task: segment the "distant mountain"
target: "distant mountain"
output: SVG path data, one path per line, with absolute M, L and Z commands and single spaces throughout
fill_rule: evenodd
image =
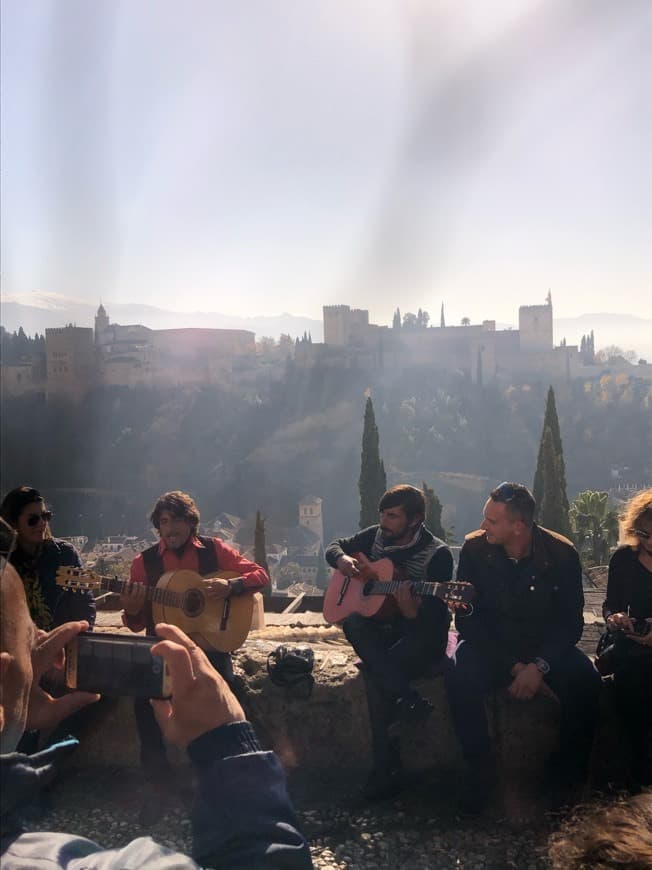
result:
M 270 336 L 277 339 L 284 333 L 296 337 L 302 336 L 305 331 L 310 333 L 314 341 L 322 342 L 323 330 L 321 321 L 285 313 L 269 317 L 235 317 L 216 312 L 176 312 L 151 306 L 134 303 L 107 303 L 106 308 L 111 322 L 123 324 L 142 324 L 152 329 L 187 328 L 209 328 L 242 329 L 254 332 L 257 337 Z M 27 334 L 42 333 L 47 328 L 62 326 L 71 323 L 80 326 L 93 327 L 97 305 L 56 294 L 34 293 L 21 296 L 4 296 L 0 312 L 0 323 L 10 332 L 16 331 L 21 325 Z
M 315 343 L 323 340 L 323 321 L 284 313 L 271 317 L 235 317 L 216 312 L 177 312 L 137 303 L 110 303 L 106 305 L 111 322 L 126 324 L 140 323 L 153 329 L 189 327 L 244 329 L 254 332 L 257 337 L 270 336 L 277 339 L 283 332 L 297 338 L 309 331 Z M 73 323 L 79 326 L 93 326 L 97 305 L 62 295 L 36 292 L 19 296 L 4 296 L 0 312 L 0 322 L 8 331 L 13 332 L 22 326 L 27 334 L 42 333 L 47 328 Z M 634 350 L 638 356 L 652 361 L 652 320 L 626 314 L 595 313 L 582 315 L 574 318 L 558 318 L 554 320 L 554 340 L 558 344 L 564 337 L 569 345 L 579 344 L 582 336 L 594 329 L 596 350 L 611 345 L 616 345 L 624 351 Z M 497 324 L 498 328 L 510 328 L 505 324 Z

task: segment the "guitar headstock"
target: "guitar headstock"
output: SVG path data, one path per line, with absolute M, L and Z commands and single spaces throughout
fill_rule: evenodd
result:
M 475 597 L 475 588 L 471 583 L 463 581 L 451 581 L 440 584 L 438 594 L 448 605 L 452 609 L 465 608 L 469 606 Z
M 101 578 L 94 573 L 81 568 L 70 566 L 64 566 L 57 569 L 56 576 L 56 581 L 57 585 L 71 590 L 84 591 L 100 588 L 101 584 Z

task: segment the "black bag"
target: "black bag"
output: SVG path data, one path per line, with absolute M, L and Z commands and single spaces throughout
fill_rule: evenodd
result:
M 600 637 L 596 650 L 596 659 L 595 664 L 598 671 L 603 677 L 612 675 L 617 668 L 626 667 L 628 661 L 652 654 L 652 650 L 648 647 L 643 646 L 630 639 L 622 630 L 611 631 L 607 630 Z M 650 629 L 644 620 L 635 620 L 635 633 L 642 635 L 646 634 Z
M 314 664 L 314 653 L 310 647 L 290 647 L 282 645 L 269 654 L 267 660 L 267 669 L 271 680 L 277 685 L 292 689 L 298 697 L 308 698 L 311 694 L 314 683 L 312 672 Z

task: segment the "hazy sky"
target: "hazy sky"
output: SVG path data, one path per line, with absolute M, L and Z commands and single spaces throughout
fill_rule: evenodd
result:
M 9 294 L 49 291 L 106 302 L 131 300 L 178 309 L 210 309 L 228 313 L 321 315 L 321 304 L 344 303 L 369 308 L 373 322 L 387 322 L 394 310 L 428 309 L 435 320 L 444 301 L 449 324 L 465 316 L 514 322 L 519 303 L 542 303 L 550 287 L 557 317 L 596 311 L 650 313 L 646 298 L 652 289 L 652 55 L 652 1 L 632 0 L 183 0 L 2 0 L 2 288 Z

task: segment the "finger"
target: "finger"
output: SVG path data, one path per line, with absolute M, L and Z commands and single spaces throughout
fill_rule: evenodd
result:
M 160 623 L 155 626 L 156 634 L 164 639 L 169 640 L 184 647 L 190 655 L 195 676 L 201 671 L 212 673 L 213 669 L 204 653 L 182 630 L 175 626 L 164 623 Z
M 86 692 L 74 692 L 55 699 L 40 689 L 38 694 L 33 695 L 30 701 L 27 723 L 28 729 L 35 729 L 52 728 L 82 708 L 96 702 L 100 699 L 100 695 Z
M 101 695 L 96 693 L 77 691 L 62 696 L 53 700 L 52 709 L 56 712 L 59 722 L 70 716 L 77 711 L 100 700 Z
M 162 733 L 166 735 L 167 730 L 171 719 L 173 715 L 173 710 L 171 702 L 165 699 L 150 699 L 150 702 L 154 715 Z
M 190 689 L 196 681 L 190 651 L 181 645 L 168 640 L 164 640 L 154 645 L 151 649 L 152 655 L 161 656 L 168 667 L 173 687 L 173 694 L 178 695 Z
M 33 654 L 39 674 L 53 666 L 58 656 L 62 654 L 66 645 L 81 632 L 88 630 L 90 624 L 86 621 L 79 621 L 66 623 L 51 631 L 37 646 Z
M 192 640 L 178 627 L 167 623 L 157 623 L 155 627 L 155 631 L 157 635 L 165 640 L 169 640 L 182 646 L 189 650 L 196 646 Z

